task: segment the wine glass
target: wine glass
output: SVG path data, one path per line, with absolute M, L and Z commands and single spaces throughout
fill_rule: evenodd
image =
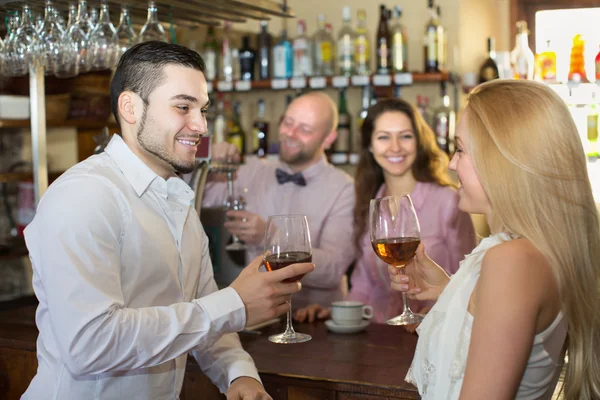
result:
M 294 263 L 304 263 L 312 261 L 312 251 L 310 237 L 307 220 L 304 215 L 278 215 L 268 217 L 265 235 L 264 245 L 265 255 L 264 262 L 265 266 L 268 271 L 274 271 Z M 311 340 L 311 335 L 295 332 L 292 325 L 292 312 L 291 296 L 288 302 L 289 308 L 287 314 L 287 322 L 285 332 L 280 334 L 270 336 L 269 340 L 274 343 L 285 344 L 308 342 L 307 341 Z M 299 281 L 304 275 L 300 275 L 284 280 L 284 284 Z
M 115 35 L 116 31 L 110 19 L 109 6 L 107 0 L 102 0 L 100 15 L 98 21 L 90 34 L 89 41 L 89 50 L 91 65 L 92 68 L 98 70 L 105 70 L 111 67 L 113 63 L 113 54 L 116 50 L 117 42 Z
M 148 14 L 146 22 L 141 29 L 137 40 L 139 44 L 140 43 L 148 41 L 156 40 L 165 42 L 169 42 L 165 33 L 164 29 L 160 23 L 158 17 L 158 13 L 156 5 L 154 1 L 150 0 L 148 4 Z
M 377 256 L 385 262 L 397 268 L 402 272 L 405 264 L 413 258 L 420 243 L 420 229 L 418 219 L 411 199 L 409 195 L 391 196 L 370 200 L 370 233 L 372 246 Z M 419 322 L 423 319 L 422 315 L 413 313 L 409 306 L 407 295 L 403 291 L 402 296 L 404 309 L 402 314 L 387 321 L 391 325 L 407 325 Z

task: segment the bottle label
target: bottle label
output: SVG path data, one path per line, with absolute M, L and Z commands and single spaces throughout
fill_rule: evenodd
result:
M 231 144 L 235 145 L 237 148 L 240 154 L 244 154 L 245 150 L 243 147 L 243 139 L 242 135 L 238 132 L 237 133 L 229 136 L 228 141 Z
M 438 52 L 438 39 L 437 32 L 433 29 L 429 29 L 427 33 L 426 39 L 427 53 L 427 61 L 432 62 L 439 61 L 437 60 Z
M 597 60 L 595 63 L 595 77 L 597 82 L 600 82 L 600 60 Z
M 343 74 L 350 74 L 352 71 L 352 65 L 354 56 L 353 51 L 354 50 L 352 41 L 349 35 L 347 35 L 339 42 L 337 47 L 338 51 L 338 58 L 339 72 Z
M 355 62 L 360 65 L 367 64 L 369 60 L 369 43 L 365 36 L 359 36 L 355 41 Z
M 592 115 L 588 115 L 587 120 L 587 139 L 591 141 L 596 141 L 598 138 L 598 114 L 594 114 Z
M 406 44 L 403 36 L 401 32 L 397 32 L 393 34 L 392 39 L 391 53 L 392 61 L 392 66 L 393 70 L 398 72 L 406 69 L 405 53 L 406 53 L 404 48 Z
M 217 64 L 216 66 L 217 61 L 216 52 L 213 50 L 208 50 L 204 52 L 205 70 L 205 76 L 206 80 L 215 80 L 217 77 Z
M 332 59 L 332 45 L 331 43 L 326 41 L 321 41 L 320 44 L 321 61 L 324 63 L 330 62 Z
M 275 78 L 286 78 L 286 49 L 282 46 L 276 46 L 273 50 L 273 72 Z

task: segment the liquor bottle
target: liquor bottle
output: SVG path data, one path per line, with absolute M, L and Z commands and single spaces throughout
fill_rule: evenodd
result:
M 417 103 L 416 107 L 419 112 L 428 126 L 433 127 L 433 117 L 431 109 L 429 105 L 429 100 L 427 96 L 417 95 Z
M 258 99 L 258 114 L 256 119 L 253 125 L 253 153 L 260 157 L 266 157 L 268 149 L 268 137 L 269 125 L 265 118 L 265 103 L 263 99 Z
M 600 49 L 599 51 L 595 58 L 595 79 L 597 83 L 600 83 Z
M 216 110 L 217 109 L 214 121 L 214 128 L 212 140 L 212 144 L 220 143 L 225 141 L 227 137 L 227 120 L 225 114 L 225 103 L 223 99 L 223 93 L 218 94 Z
M 407 62 L 408 58 L 408 50 L 407 46 L 408 42 L 406 30 L 405 26 L 401 23 L 402 9 L 399 5 L 394 8 L 394 16 L 391 29 L 391 66 L 393 72 L 407 72 L 408 70 Z
M 325 17 L 323 13 L 318 15 L 317 23 L 318 29 L 313 36 L 314 56 L 313 63 L 314 61 L 314 75 L 319 76 L 329 76 L 333 75 L 333 57 L 334 45 L 332 36 L 327 31 L 325 27 Z
M 273 76 L 277 79 L 282 79 L 291 78 L 293 75 L 293 49 L 291 44 L 287 37 L 287 31 L 283 28 L 279 42 L 273 47 Z
M 217 39 L 215 34 L 214 27 L 210 26 L 209 25 L 206 39 L 204 45 L 203 56 L 205 64 L 205 76 L 207 81 L 212 81 L 217 79 L 218 63 L 218 57 L 217 52 L 220 46 Z
M 311 57 L 312 49 L 311 42 L 306 33 L 306 24 L 304 20 L 299 20 L 297 24 L 297 35 L 293 42 L 293 75 L 296 77 L 307 77 L 312 75 L 312 55 Z
M 439 72 L 439 48 L 438 50 L 439 42 L 438 33 L 439 22 L 437 18 L 437 15 L 434 9 L 433 0 L 428 0 L 428 6 L 430 13 L 430 18 L 425 28 L 424 45 L 424 54 L 425 64 L 424 69 L 426 73 L 432 73 Z
M 336 46 L 337 48 L 337 60 L 336 71 L 337 75 L 350 76 L 354 73 L 354 32 L 351 26 L 351 8 L 347 6 L 342 9 L 343 24 L 338 33 Z
M 573 43 L 570 56 L 570 64 L 568 78 L 568 82 L 579 83 L 585 83 L 589 82 L 587 78 L 585 67 L 584 51 L 585 45 L 585 41 L 582 35 L 576 34 L 573 39 Z
M 436 137 L 437 143 L 441 150 L 451 155 L 454 151 L 454 146 L 455 112 L 450 107 L 450 98 L 446 90 L 446 82 L 441 82 L 441 90 L 442 104 L 434 111 L 433 120 L 433 127 Z
M 591 96 L 590 110 L 587 117 L 587 154 L 588 158 L 593 159 L 597 159 L 600 155 L 598 151 L 598 114 L 595 95 L 597 93 L 592 92 Z
M 267 30 L 267 21 L 260 21 L 261 30 L 258 36 L 258 77 L 262 80 L 266 80 L 271 78 L 271 36 Z
M 369 34 L 367 29 L 366 12 L 363 8 L 357 11 L 357 27 L 355 36 L 354 55 L 356 73 L 359 75 L 371 75 L 370 60 L 370 53 Z
M 439 23 L 438 28 L 438 68 L 441 72 L 447 70 L 448 61 L 447 57 L 448 53 L 447 48 L 447 33 L 445 28 L 441 22 L 441 8 L 438 4 L 437 9 L 437 18 Z
M 240 116 L 241 103 L 238 101 L 236 101 L 233 106 L 233 110 L 232 117 L 229 121 L 229 130 L 227 140 L 229 143 L 234 145 L 238 148 L 239 153 L 242 158 L 246 150 L 245 139 L 245 134 L 241 125 L 241 114 Z
M 352 145 L 351 130 L 351 117 L 347 109 L 346 92 L 346 88 L 340 89 L 338 112 L 339 116 L 337 130 L 337 137 L 333 145 L 333 154 L 331 158 L 332 164 L 344 164 L 348 163 Z
M 241 76 L 241 80 L 250 81 L 254 80 L 255 72 L 255 67 L 256 53 L 250 46 L 250 37 L 245 35 L 242 39 L 242 47 L 239 51 L 240 68 Z
M 534 75 L 534 56 L 529 47 L 528 40 L 528 30 L 526 21 L 519 21 L 516 23 L 517 27 L 517 31 L 515 47 L 511 52 L 511 66 L 513 73 L 513 77 L 516 79 L 533 79 Z
M 487 41 L 488 55 L 487 59 L 483 63 L 480 68 L 479 75 L 479 84 L 484 83 L 494 79 L 499 79 L 499 71 L 498 66 L 495 60 L 496 56 L 495 47 L 495 41 L 493 37 L 488 37 Z
M 386 6 L 382 4 L 380 7 L 380 16 L 377 33 L 376 42 L 377 72 L 379 74 L 388 74 L 390 71 L 390 61 L 391 53 L 390 49 L 391 45 L 391 41 L 388 26 L 388 19 Z
M 545 82 L 556 82 L 556 54 L 551 48 L 551 41 L 547 39 L 547 47 L 545 51 L 540 54 L 536 55 L 536 64 L 535 79 Z
M 231 21 L 225 21 L 224 26 L 223 34 L 223 38 L 221 44 L 221 67 L 219 79 L 223 81 L 231 82 L 233 79 L 233 60 L 231 44 L 230 40 L 229 33 L 231 26 Z
M 363 86 L 362 90 L 361 103 L 361 109 L 358 115 L 355 134 L 353 135 L 352 142 L 352 152 L 356 154 L 360 154 L 362 150 L 362 139 L 361 128 L 364 121 L 368 113 L 368 110 L 370 106 L 371 95 L 370 90 L 370 86 Z

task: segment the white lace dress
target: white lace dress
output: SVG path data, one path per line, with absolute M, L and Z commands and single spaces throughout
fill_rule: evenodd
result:
M 417 330 L 419 337 L 413 361 L 405 380 L 415 385 L 424 400 L 458 399 L 463 381 L 470 341 L 473 318 L 466 310 L 475 285 L 479 277 L 483 257 L 488 249 L 500 243 L 511 240 L 509 234 L 501 233 L 486 238 L 461 262 L 460 267 Z M 526 371 L 516 399 L 533 399 L 550 398 L 560 371 L 561 364 L 561 353 L 566 334 L 565 324 L 560 313 L 548 329 L 536 336 Z M 552 346 L 551 355 L 546 350 L 548 339 L 558 344 Z

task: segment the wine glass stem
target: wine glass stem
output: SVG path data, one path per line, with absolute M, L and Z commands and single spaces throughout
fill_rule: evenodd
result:
M 289 307 L 287 314 L 287 320 L 286 329 L 284 333 L 287 336 L 295 335 L 295 332 L 292 325 L 292 308 L 291 295 L 287 303 Z
M 407 293 L 403 292 L 402 291 L 403 309 L 403 314 L 410 313 L 412 313 L 412 311 L 409 306 Z M 401 274 L 404 274 L 404 266 L 399 266 L 398 269 Z

